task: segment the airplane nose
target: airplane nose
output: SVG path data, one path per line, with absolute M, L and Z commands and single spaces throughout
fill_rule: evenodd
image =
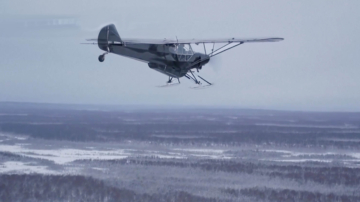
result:
M 210 60 L 210 57 L 207 55 L 202 55 L 201 60 L 203 61 L 202 64 L 203 65 L 207 64 Z
M 196 56 L 195 54 L 192 64 L 190 65 L 190 69 L 193 68 L 201 69 L 203 65 L 207 64 L 209 62 L 210 58 L 208 55 L 202 54 L 197 54 Z

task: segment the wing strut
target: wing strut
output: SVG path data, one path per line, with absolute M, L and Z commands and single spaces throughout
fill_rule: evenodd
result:
M 213 57 L 219 54 L 231 49 L 244 43 L 245 42 L 240 42 L 232 46 L 225 49 L 226 50 L 219 51 L 222 49 L 228 46 L 234 42 L 229 42 L 229 43 L 219 48 L 214 51 L 213 51 L 207 56 L 212 57 Z
M 239 42 L 234 45 L 229 47 L 230 44 L 233 44 L 233 42 L 228 42 L 228 43 L 219 48 L 215 50 L 214 51 L 215 43 L 213 44 L 213 48 L 211 52 L 208 55 L 210 58 L 220 54 L 244 43 L 245 42 Z M 195 83 L 196 84 L 201 85 L 201 83 L 195 76 L 191 70 L 189 70 L 188 73 L 190 72 L 190 74 L 186 74 L 185 77 L 194 81 Z M 214 85 L 203 78 L 201 76 L 197 75 L 200 79 L 207 83 L 208 85 L 202 87 L 205 87 Z M 189 65 L 189 67 L 194 66 L 201 63 L 202 62 L 209 59 L 205 59 L 206 60 L 201 60 L 197 61 L 196 62 Z M 205 45 L 203 42 L 204 48 L 205 53 L 206 55 L 206 50 Z

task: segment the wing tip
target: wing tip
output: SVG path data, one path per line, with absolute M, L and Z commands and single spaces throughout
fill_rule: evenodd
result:
M 283 41 L 284 39 L 285 38 L 276 37 L 278 38 L 273 38 L 273 41 L 277 42 L 278 41 Z

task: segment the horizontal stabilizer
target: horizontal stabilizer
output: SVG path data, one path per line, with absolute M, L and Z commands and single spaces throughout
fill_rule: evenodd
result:
M 97 45 L 99 43 L 95 42 L 92 42 L 94 43 L 81 43 L 79 44 L 90 45 Z

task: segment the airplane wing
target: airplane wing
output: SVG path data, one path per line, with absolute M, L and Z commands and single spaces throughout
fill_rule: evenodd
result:
M 202 44 L 209 43 L 214 44 L 213 46 L 217 43 L 219 43 L 226 44 L 215 50 L 211 49 L 213 50 L 208 54 L 211 58 L 222 53 L 228 50 L 245 43 L 260 42 L 276 42 L 284 40 L 284 38 L 274 37 L 268 37 L 266 38 L 234 38 L 212 39 L 204 39 L 196 40 L 198 39 L 178 40 L 173 40 L 165 39 L 161 40 L 149 39 L 135 39 L 123 38 L 121 43 L 130 44 L 153 44 L 157 45 L 166 44 L 199 44 L 204 43 Z M 203 61 L 198 61 L 198 63 L 202 62 Z M 206 50 L 205 50 L 205 54 L 206 54 Z M 205 46 L 204 44 L 204 50 Z
M 97 42 L 103 44 L 103 43 L 110 44 L 124 44 L 122 43 L 129 44 L 153 44 L 157 45 L 166 44 L 189 44 L 212 43 L 238 43 L 263 42 L 275 42 L 283 40 L 283 38 L 276 37 L 256 38 L 232 38 L 210 39 L 182 39 L 178 40 L 170 39 L 162 39 L 158 40 L 154 39 L 141 39 L 121 38 L 116 29 L 114 24 L 109 24 L 101 29 L 99 34 L 98 39 L 88 39 L 87 41 L 95 43 Z
M 136 39 L 124 38 L 123 37 L 122 42 L 136 44 L 190 44 L 211 43 L 240 43 L 261 42 L 275 42 L 279 41 L 284 40 L 283 38 L 273 37 L 269 37 L 267 38 L 233 38 L 213 39 L 189 39 L 183 40 L 185 39 L 176 40 L 162 39 L 164 40 L 148 39 Z

